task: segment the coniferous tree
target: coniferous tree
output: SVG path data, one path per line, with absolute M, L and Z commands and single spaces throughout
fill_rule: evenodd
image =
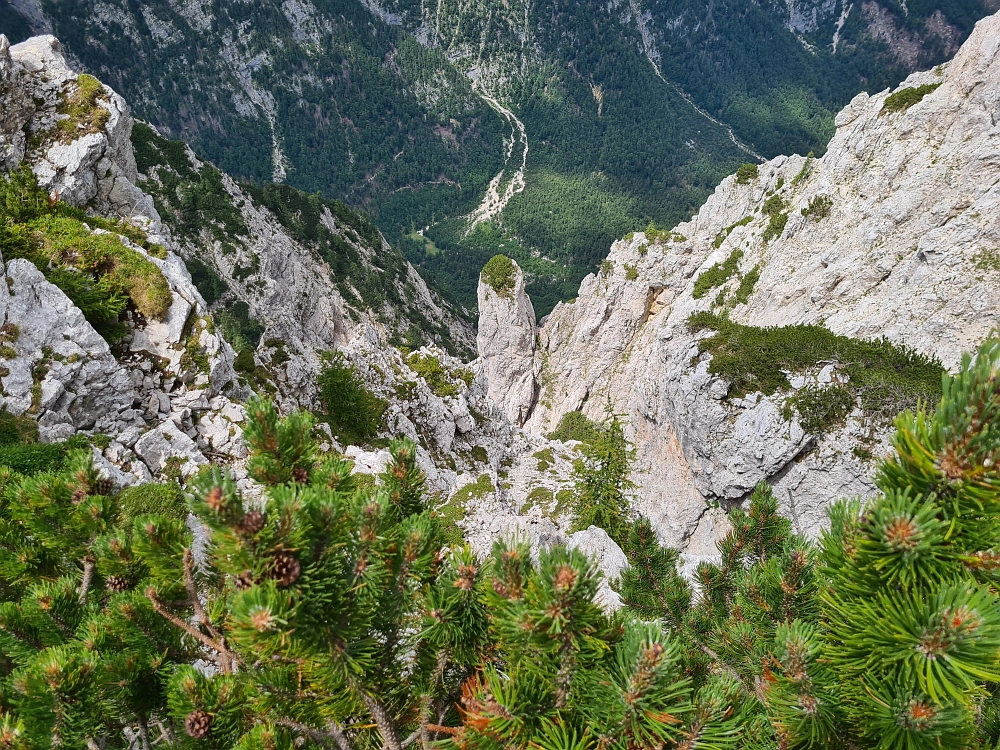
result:
M 130 554 L 127 535 L 113 527 L 115 515 L 109 483 L 98 477 L 88 450 L 73 453 L 65 473 L 21 477 L 1 469 L 0 526 L 0 705 L 5 711 L 0 747 L 82 746 L 96 737 L 133 727 L 145 749 L 150 743 L 150 719 L 163 709 L 165 696 L 159 673 L 169 662 L 195 657 L 172 628 L 158 618 L 145 598 L 131 587 L 141 567 Z
M 612 415 L 607 423 L 593 427 L 593 436 L 581 444 L 582 458 L 576 461 L 574 468 L 575 492 L 575 530 L 585 529 L 592 525 L 602 528 L 618 543 L 623 543 L 628 534 L 629 527 L 634 518 L 630 505 L 631 492 L 636 488 L 629 476 L 634 455 L 634 449 L 627 440 L 621 423 L 616 415 Z
M 183 747 L 202 748 L 381 747 L 397 750 L 444 740 L 465 747 L 519 746 L 657 748 L 694 736 L 730 738 L 735 727 L 730 705 L 732 682 L 724 675 L 699 692 L 683 674 L 682 645 L 652 626 L 610 616 L 594 602 L 600 576 L 591 560 L 560 548 L 544 553 L 535 564 L 526 545 L 498 545 L 492 557 L 478 561 L 467 547 L 445 549 L 425 496 L 414 444 L 402 440 L 391 443 L 392 462 L 373 487 L 354 484 L 348 461 L 318 454 L 306 412 L 280 418 L 269 401 L 248 404 L 249 474 L 265 489 L 261 499 L 243 498 L 228 474 L 216 468 L 204 472 L 189 486 L 189 521 L 173 513 L 120 516 L 88 453 L 77 454 L 66 473 L 21 477 L 5 472 L 0 531 L 0 647 L 2 651 L 0 747 Z

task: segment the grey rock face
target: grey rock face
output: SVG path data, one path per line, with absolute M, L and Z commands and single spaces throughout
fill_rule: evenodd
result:
M 623 551 L 610 537 L 604 529 L 592 525 L 586 529 L 576 532 L 569 537 L 566 543 L 567 549 L 575 549 L 591 558 L 602 573 L 603 577 L 595 601 L 610 610 L 618 610 L 622 605 L 621 596 L 611 588 L 609 584 L 619 578 L 629 564 Z
M 28 157 L 40 184 L 51 193 L 74 205 L 91 205 L 101 214 L 128 217 L 141 215 L 158 219 L 151 200 L 135 187 L 136 166 L 130 140 L 133 121 L 123 99 L 106 85 L 96 105 L 108 111 L 107 120 L 100 132 L 88 133 L 67 143 L 56 137 L 55 123 L 66 116 L 58 113 L 60 103 L 75 87 L 78 76 L 67 65 L 58 41 L 53 36 L 38 36 L 11 47 L 9 53 L 11 60 L 21 70 L 21 91 L 30 92 L 33 99 L 29 120 L 25 124 L 41 144 L 30 153 L 21 148 L 19 158 Z M 16 122 L 0 123 L 0 131 L 10 138 Z
M 99 421 L 129 412 L 136 394 L 130 378 L 112 354 L 109 347 L 62 291 L 47 281 L 39 270 L 27 260 L 17 259 L 5 265 L 7 284 L 0 284 L 0 313 L 9 333 L 5 337 L 16 355 L 3 363 L 7 373 L 2 379 L 4 396 L 0 400 L 13 414 L 34 413 L 38 416 L 41 439 L 50 441 L 70 436 L 80 429 L 93 429 Z
M 207 460 L 199 450 L 197 444 L 171 421 L 167 420 L 154 429 L 147 431 L 136 443 L 133 450 L 153 472 L 158 473 L 168 468 L 171 458 L 176 461 L 177 467 L 184 476 L 188 476 L 196 472 L 199 465 L 206 464 Z
M 478 326 L 477 347 L 488 383 L 488 393 L 491 400 L 501 407 L 509 420 L 520 427 L 525 423 L 533 407 L 537 391 L 536 377 L 540 368 L 540 359 L 536 365 L 535 348 L 535 314 L 530 300 L 525 292 L 524 274 L 512 260 L 515 270 L 513 291 L 499 293 L 481 278 L 478 287 L 479 322 Z
M 220 394 L 223 389 L 234 395 L 233 351 L 214 330 L 204 302 L 168 238 L 161 237 L 159 220 L 150 198 L 135 187 L 136 167 L 130 140 L 132 121 L 124 101 L 106 86 L 95 105 L 108 111 L 100 130 L 69 139 L 57 129 L 61 99 L 74 94 L 79 78 L 68 66 L 54 37 L 36 37 L 10 48 L 0 37 L 0 83 L 11 106 L 0 113 L 0 146 L 4 146 L 2 167 L 9 170 L 25 158 L 43 187 L 66 202 L 130 220 L 167 245 L 166 258 L 153 257 L 124 237 L 117 239 L 158 267 L 174 297 L 164 320 L 147 320 L 131 315 L 123 353 L 117 356 L 60 289 L 48 282 L 31 261 L 15 259 L 5 265 L 6 285 L 0 285 L 0 312 L 6 357 L 2 364 L 3 404 L 14 414 L 30 413 L 37 418 L 41 440 L 62 440 L 80 431 L 106 433 L 114 439 L 97 463 L 117 482 L 147 480 L 174 466 L 186 475 L 207 461 L 205 452 L 237 461 L 245 455 L 239 430 L 230 428 L 244 419 L 242 407 Z M 28 129 L 37 145 L 28 149 L 22 136 Z
M 0 98 L 3 102 L 3 106 L 0 110 L 0 169 L 7 170 L 16 168 L 24 157 L 27 141 L 24 130 L 34 112 L 34 104 L 31 100 L 24 82 L 24 72 L 22 66 L 14 62 L 11 56 L 9 42 L 5 35 L 0 34 Z
M 227 283 L 228 295 L 221 305 L 245 302 L 250 316 L 266 327 L 256 354 L 256 363 L 267 370 L 277 386 L 276 399 L 283 409 L 316 406 L 316 378 L 321 366 L 319 353 L 343 347 L 354 338 L 373 335 L 382 347 L 406 334 L 412 324 L 429 321 L 445 324 L 457 346 L 470 350 L 473 338 L 470 326 L 456 311 L 433 294 L 413 267 L 400 257 L 382 237 L 362 239 L 352 227 L 324 206 L 319 217 L 322 227 L 357 258 L 385 287 L 385 301 L 373 307 L 363 302 L 364 295 L 351 285 L 359 280 L 336 273 L 318 251 L 315 243 L 301 239 L 230 177 L 221 174 L 224 197 L 238 213 L 245 229 L 229 235 L 222 244 L 206 229 L 200 236 L 173 236 L 167 227 L 156 225 L 164 244 L 176 248 L 181 256 L 206 263 Z M 281 340 L 284 355 L 275 360 L 267 341 Z M 200 169 L 204 166 L 189 148 L 185 152 L 193 168 Z M 142 175 L 141 184 L 157 186 L 159 175 Z

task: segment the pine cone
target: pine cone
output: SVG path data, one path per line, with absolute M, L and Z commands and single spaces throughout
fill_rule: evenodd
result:
M 264 528 L 266 521 L 264 514 L 258 511 L 250 511 L 245 514 L 239 524 L 239 530 L 244 534 L 248 536 L 252 536 L 257 534 Z
M 105 584 L 108 590 L 113 593 L 119 593 L 128 590 L 131 586 L 130 582 L 125 577 L 114 575 L 110 575 L 105 580 Z
M 104 496 L 108 496 L 115 490 L 115 484 L 111 479 L 103 478 L 96 481 L 92 489 L 92 494 Z
M 234 585 L 236 589 L 241 590 L 249 589 L 254 583 L 252 572 L 248 570 L 246 570 L 234 579 Z
M 301 568 L 299 561 L 290 552 L 284 551 L 277 551 L 272 556 L 272 566 L 270 575 L 276 581 L 278 586 L 283 588 L 292 585 L 300 578 Z
M 211 715 L 204 711 L 199 709 L 188 714 L 185 720 L 185 729 L 188 735 L 193 738 L 198 739 L 204 738 L 209 732 L 211 728 L 212 720 Z
M 309 476 L 309 472 L 305 469 L 301 467 L 298 467 L 293 470 L 293 478 L 296 483 L 303 484 L 308 482 Z
M 77 489 L 72 493 L 71 500 L 75 506 L 87 498 L 87 492 L 82 489 Z

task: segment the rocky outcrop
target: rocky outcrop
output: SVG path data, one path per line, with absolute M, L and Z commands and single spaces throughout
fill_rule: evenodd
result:
M 16 168 L 24 157 L 27 144 L 27 137 L 25 127 L 34 113 L 34 105 L 23 82 L 25 75 L 22 66 L 14 63 L 10 54 L 10 46 L 7 37 L 0 35 L 0 98 L 5 103 L 0 113 L 0 168 L 7 170 Z
M 147 165 L 147 175 L 138 172 L 130 138 L 133 122 L 121 97 L 92 80 L 81 79 L 67 67 L 54 38 L 37 38 L 8 49 L 0 36 L 0 74 L 19 110 L 8 112 L 1 134 L 12 158 L 8 168 L 24 159 L 51 195 L 101 216 L 120 216 L 144 230 L 148 242 L 141 247 L 122 235 L 116 240 L 158 268 L 171 292 L 170 305 L 160 320 L 126 312 L 126 337 L 111 347 L 88 322 L 80 310 L 27 259 L 12 260 L 4 269 L 8 285 L 0 285 L 3 405 L 13 413 L 36 416 L 43 441 L 61 440 L 81 432 L 107 435 L 106 447 L 94 449 L 97 466 L 119 484 L 189 477 L 211 460 L 227 465 L 250 497 L 255 492 L 243 466 L 243 402 L 252 387 L 271 389 L 282 407 L 316 406 L 316 379 L 324 352 L 336 348 L 372 392 L 385 400 L 384 435 L 404 435 L 418 443 L 418 459 L 431 491 L 445 503 L 486 475 L 494 492 L 469 504 L 465 525 L 484 555 L 498 536 L 518 529 L 518 509 L 534 487 L 551 488 L 549 502 L 540 502 L 528 525 L 550 530 L 533 535 L 534 544 L 567 542 L 569 517 L 555 508 L 572 472 L 571 448 L 562 447 L 550 470 L 530 454 L 550 444 L 541 438 L 526 439 L 491 400 L 486 369 L 510 373 L 521 367 L 524 383 L 507 393 L 525 417 L 534 396 L 536 367 L 530 360 L 507 368 L 500 347 L 493 359 L 468 366 L 433 343 L 409 353 L 388 344 L 420 319 L 448 331 L 459 345 L 471 344 L 470 331 L 392 248 L 342 206 L 324 205 L 316 229 L 346 254 L 369 267 L 368 280 L 381 269 L 381 283 L 399 299 L 375 309 L 364 306 L 356 280 L 337 275 L 291 221 L 265 206 L 249 191 L 182 148 L 181 172 L 218 184 L 211 200 L 223 202 L 223 211 L 209 218 L 199 232 L 163 219 L 136 183 L 155 190 L 179 175 L 176 160 Z M 213 309 L 196 289 L 182 257 L 208 265 L 227 288 L 215 311 L 241 302 L 264 329 L 250 365 L 234 370 L 234 352 L 213 320 Z M 518 271 L 515 304 L 496 325 L 510 337 L 506 352 L 533 342 L 535 320 Z M 354 462 L 354 473 L 379 474 L 387 463 L 389 452 L 341 445 L 328 429 L 322 449 L 341 452 Z M 79 127 L 66 128 L 65 102 L 80 97 L 84 86 L 96 94 Z M 619 561 L 621 550 L 602 543 L 600 530 L 579 531 L 580 544 L 605 550 L 608 561 Z M 167 194 L 157 194 L 166 210 L 172 210 Z M 503 479 L 514 464 L 514 482 Z M 32 135 L 19 141 L 14 130 Z M 491 513 L 500 524 L 482 521 Z M 85 227 L 96 235 L 109 230 Z
M 125 100 L 105 85 L 94 106 L 105 111 L 102 127 L 88 128 L 84 122 L 74 124 L 80 131 L 79 136 L 56 128 L 61 122 L 72 122 L 70 115 L 61 111 L 75 88 L 79 76 L 66 65 L 59 42 L 51 35 L 32 38 L 9 49 L 11 63 L 21 67 L 23 79 L 20 89 L 31 92 L 32 106 L 27 127 L 38 145 L 11 151 L 9 167 L 27 157 L 41 185 L 64 201 L 77 205 L 89 205 L 101 215 L 157 217 L 152 201 L 135 186 L 136 166 L 130 140 L 132 121 Z M 0 50 L 0 70 L 8 63 L 2 62 L 5 53 Z M 9 123 L 3 132 L 13 133 Z
M 0 138 L 7 146 L 5 169 L 26 161 L 50 196 L 105 216 L 124 216 L 147 230 L 148 239 L 167 248 L 160 258 L 121 235 L 116 240 L 158 268 L 171 292 L 170 305 L 162 319 L 147 319 L 133 311 L 126 313 L 127 334 L 114 351 L 67 296 L 26 259 L 13 259 L 3 265 L 7 284 L 0 286 L 4 364 L 0 372 L 3 388 L 0 404 L 12 413 L 35 416 L 42 441 L 62 440 L 79 432 L 105 434 L 112 440 L 99 459 L 119 481 L 147 480 L 155 476 L 192 473 L 211 456 L 237 462 L 246 454 L 238 430 L 230 428 L 243 420 L 243 408 L 227 396 L 244 396 L 249 392 L 236 384 L 232 350 L 215 330 L 204 301 L 168 237 L 164 237 L 152 201 L 135 186 L 136 168 L 130 137 L 133 122 L 122 99 L 105 86 L 97 90 L 93 109 L 76 130 L 59 127 L 71 117 L 60 110 L 87 84 L 68 68 L 54 37 L 37 37 L 10 48 L 0 35 L 0 85 L 7 85 L 11 106 L 0 120 Z M 92 234 L 108 233 L 106 229 L 93 228 Z M 106 114 L 93 117 L 98 108 Z
M 38 37 L 10 48 L 0 35 L 0 84 L 8 89 L 10 106 L 0 117 L 6 169 L 25 161 L 51 196 L 104 217 L 121 217 L 144 230 L 148 243 L 143 248 L 121 235 L 117 240 L 158 268 L 172 293 L 169 307 L 160 320 L 126 312 L 127 335 L 112 349 L 70 300 L 28 260 L 13 260 L 6 266 L 7 286 L 0 285 L 0 335 L 4 360 L 2 405 L 14 413 L 37 417 L 42 440 L 61 440 L 79 432 L 107 434 L 111 443 L 99 453 L 99 464 L 120 483 L 189 476 L 210 460 L 226 464 L 249 492 L 253 491 L 242 465 L 244 402 L 253 388 L 267 388 L 283 408 L 316 407 L 316 379 L 324 352 L 338 348 L 373 392 L 386 399 L 385 433 L 406 435 L 419 443 L 419 459 L 433 491 L 448 495 L 462 476 L 497 470 L 506 457 L 512 428 L 486 397 L 486 382 L 434 344 L 410 355 L 434 366 L 422 378 L 401 351 L 388 344 L 421 320 L 449 333 L 459 347 L 471 348 L 472 332 L 460 316 L 431 292 L 413 268 L 370 226 L 342 205 L 324 204 L 317 229 L 340 251 L 366 267 L 364 280 L 382 286 L 386 297 L 380 306 L 366 307 L 357 280 L 336 274 L 305 235 L 227 176 L 180 147 L 186 166 L 176 160 L 177 147 L 154 135 L 148 146 L 173 149 L 162 162 L 139 174 L 131 140 L 133 121 L 122 98 L 94 79 L 80 77 L 68 67 L 54 37 Z M 183 258 L 208 264 L 228 290 L 216 310 L 242 302 L 263 329 L 250 371 L 234 369 L 235 353 L 216 326 L 212 310 L 193 283 Z M 162 220 L 151 199 L 135 183 L 157 190 L 172 177 L 210 181 L 216 213 L 204 218 L 200 232 Z M 355 471 L 378 474 L 388 455 L 340 445 L 328 431 L 327 450 L 345 450 L 356 462 Z M 167 193 L 156 195 L 173 211 Z M 184 189 L 202 189 L 196 181 Z
M 888 427 L 856 409 L 838 426 L 808 435 L 786 397 L 805 387 L 825 388 L 844 376 L 834 361 L 790 376 L 791 388 L 767 397 L 759 393 L 728 399 L 729 383 L 710 372 L 711 357 L 698 343 L 711 332 L 694 332 L 687 321 L 697 311 L 712 311 L 749 326 L 822 325 L 837 334 L 858 339 L 886 338 L 939 359 L 949 369 L 1000 324 L 1000 228 L 995 220 L 1000 204 L 1000 16 L 983 20 L 952 62 L 928 72 L 911 75 L 897 90 L 913 89 L 885 105 L 892 91 L 857 96 L 837 117 L 837 131 L 823 158 L 779 157 L 759 166 L 757 174 L 726 178 L 694 218 L 669 232 L 639 233 L 614 244 L 603 273 L 585 278 L 576 302 L 559 304 L 537 331 L 545 367 L 538 380 L 545 384 L 525 426 L 537 434 L 550 430 L 567 411 L 580 410 L 599 420 L 609 407 L 628 416 L 629 434 L 637 449 L 638 508 L 655 522 L 664 541 L 681 546 L 709 521 L 711 505 L 740 502 L 759 480 L 771 481 L 798 532 L 813 534 L 824 524 L 826 505 L 835 498 L 872 492 L 870 457 L 884 450 Z M 703 282 L 695 298 L 695 284 L 702 274 L 716 266 L 714 287 Z M 526 346 L 520 357 L 538 356 Z
M 479 318 L 477 340 L 478 351 L 488 383 L 488 393 L 491 400 L 501 406 L 508 419 L 518 426 L 523 425 L 531 411 L 537 394 L 536 376 L 541 367 L 535 356 L 536 322 L 533 307 L 525 291 L 524 273 L 516 263 L 509 261 L 513 275 L 500 290 L 493 287 L 489 281 L 481 278 L 478 287 L 478 300 Z
M 40 436 L 47 441 L 67 438 L 81 429 L 97 429 L 115 420 L 130 421 L 139 414 L 131 409 L 139 395 L 126 371 L 113 356 L 107 343 L 92 327 L 62 291 L 47 281 L 39 270 L 27 260 L 16 259 L 3 268 L 8 283 L 0 286 L 0 312 L 4 321 L 2 330 L 6 348 L 2 381 L 4 394 L 0 399 L 5 407 L 14 414 L 32 413 L 38 415 Z
M 274 384 L 277 399 L 285 409 L 314 406 L 321 352 L 337 349 L 356 337 L 373 333 L 383 346 L 405 341 L 413 345 L 414 336 L 463 352 L 472 351 L 474 337 L 465 312 L 434 294 L 412 266 L 361 216 L 333 200 L 311 205 L 315 198 L 282 187 L 276 193 L 256 192 L 200 160 L 184 144 L 168 141 L 143 125 L 140 146 L 146 153 L 138 183 L 156 197 L 164 214 L 159 229 L 184 258 L 208 267 L 224 288 L 213 301 L 213 309 L 226 310 L 235 305 L 246 305 L 247 316 L 264 329 L 263 335 L 236 346 L 257 345 L 253 365 Z M 205 181 L 213 184 L 209 209 L 192 212 L 181 206 L 180 192 L 203 190 Z M 275 351 L 274 342 L 281 342 L 280 354 Z M 307 217 L 298 212 L 317 212 Z

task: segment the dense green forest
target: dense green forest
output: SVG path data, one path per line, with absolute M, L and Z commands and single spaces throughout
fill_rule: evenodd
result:
M 504 92 L 525 127 L 529 146 L 525 174 L 526 188 L 511 199 L 495 227 L 466 235 L 468 227 L 460 222 L 440 222 L 425 232 L 432 243 L 407 243 L 407 255 L 442 281 L 466 304 L 474 303 L 478 269 L 497 251 L 515 256 L 529 274 L 528 290 L 540 315 L 547 313 L 558 300 L 574 296 L 581 277 L 597 268 L 613 240 L 653 222 L 669 227 L 691 215 L 723 176 L 731 172 L 748 157 L 731 142 L 725 130 L 702 116 L 671 87 L 660 80 L 642 50 L 639 32 L 615 9 L 582 4 L 537 4 L 524 15 L 519 3 L 504 7 L 489 2 L 459 6 L 444 1 L 438 14 L 451 26 L 440 32 L 460 70 L 479 62 L 468 58 L 480 37 L 497 40 L 485 54 L 493 56 L 490 64 L 483 64 L 484 85 Z M 522 53 L 519 38 L 529 39 L 532 46 Z
M 709 3 L 704 0 L 645 0 L 661 42 L 662 67 L 665 77 L 679 83 L 702 107 L 731 126 L 737 134 L 769 158 L 781 153 L 821 153 L 832 132 L 832 116 L 859 91 L 877 92 L 894 85 L 914 69 L 927 69 L 947 59 L 989 9 L 982 0 L 895 2 L 853 4 L 838 35 L 837 24 L 847 2 L 834 3 L 832 11 L 802 20 L 803 32 L 793 33 L 785 26 L 789 6 L 784 2 L 747 3 L 736 0 Z M 874 38 L 870 28 L 875 8 L 881 8 L 901 38 L 912 39 L 919 51 L 911 61 L 901 60 L 886 41 Z M 938 12 L 954 33 L 950 44 L 932 32 L 925 21 Z M 804 8 L 806 17 L 817 3 L 796 3 Z M 838 39 L 836 52 L 832 49 L 835 33 Z

